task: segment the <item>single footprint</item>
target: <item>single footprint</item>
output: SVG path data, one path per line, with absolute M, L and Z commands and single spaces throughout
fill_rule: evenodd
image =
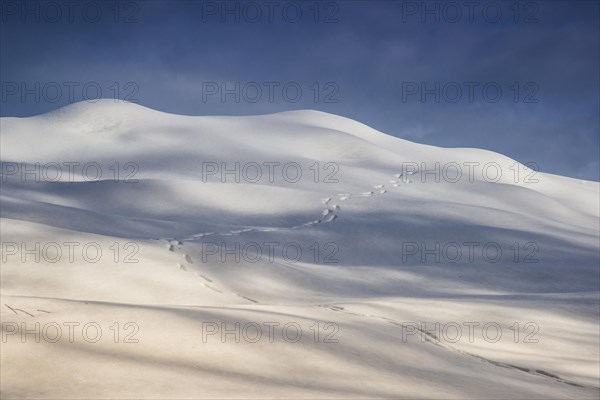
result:
M 309 226 L 321 223 L 322 222 L 319 218 L 319 220 L 316 220 L 312 221 L 302 224 L 302 226 Z
M 279 230 L 279 228 L 262 228 L 258 229 L 254 229 L 258 232 L 271 232 Z
M 330 200 L 331 202 L 331 198 L 324 198 L 323 200 L 322 198 L 322 203 L 325 204 L 327 204 Z
M 250 232 L 254 229 L 250 228 L 245 228 L 247 229 L 233 230 L 229 232 L 234 235 L 239 235 L 245 233 Z
M 184 271 L 187 271 L 186 267 L 183 265 L 179 263 L 177 265 L 179 268 L 180 269 Z
M 190 257 L 187 253 L 184 257 L 187 263 L 192 264 L 193 264 L 193 259 L 192 261 L 191 255 Z
M 337 218 L 338 217 L 334 214 L 332 214 L 328 216 L 324 219 L 325 224 L 326 223 L 327 223 L 331 222 Z
M 197 238 L 201 238 L 209 236 L 215 235 L 218 233 L 214 232 L 210 232 L 206 233 L 202 233 L 193 235 L 192 237 Z
M 381 189 L 385 186 L 381 184 L 379 185 L 374 185 L 374 188 L 377 189 Z
M 380 191 L 381 194 L 383 194 L 387 192 L 384 188 L 383 190 Z
M 245 296 L 237 295 L 245 299 L 254 303 L 258 303 L 259 302 L 255 300 Z
M 203 282 L 202 286 L 203 286 L 218 293 L 223 293 L 223 292 L 207 284 L 204 284 Z
M 344 307 L 329 305 L 318 305 L 318 307 L 325 308 L 329 309 L 333 311 L 344 311 Z

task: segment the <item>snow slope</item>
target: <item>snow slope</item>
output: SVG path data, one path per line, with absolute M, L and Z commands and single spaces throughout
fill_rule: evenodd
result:
M 79 103 L 38 117 L 1 119 L 1 159 L 2 311 L 1 392 L 5 398 L 597 398 L 599 390 L 599 184 L 531 171 L 503 155 L 478 149 L 447 149 L 413 143 L 386 135 L 350 119 L 315 111 L 295 111 L 262 116 L 230 117 L 195 117 L 166 114 L 129 103 L 106 101 Z M 223 324 L 253 327 L 267 323 L 298 324 L 303 332 L 296 343 L 276 331 L 273 341 L 263 336 L 253 344 L 244 331 L 238 343 L 235 334 L 206 336 L 207 329 Z M 93 344 L 77 332 L 71 343 L 65 323 L 97 323 L 103 337 Z M 210 167 L 249 167 L 237 183 L 232 175 L 210 174 Z M 78 249 L 92 242 L 104 252 L 98 262 L 89 262 Z M 252 253 L 256 243 L 263 253 L 257 260 L 239 250 L 240 260 L 218 251 L 239 247 Z M 273 174 L 253 182 L 253 166 L 273 162 Z M 57 243 L 62 252 L 58 260 L 34 247 Z M 80 172 L 83 164 L 92 163 L 103 172 L 98 180 Z M 137 343 L 124 343 L 125 326 L 129 322 L 135 323 Z M 37 165 L 49 167 L 39 181 L 23 172 Z M 47 341 L 53 323 L 62 327 L 63 337 L 55 342 Z M 72 259 L 66 256 L 64 243 L 80 243 Z M 40 323 L 42 340 L 23 333 Z M 60 163 L 63 174 L 53 181 L 52 163 Z M 447 332 L 428 333 L 437 322 L 449 328 Z M 451 340 L 456 323 L 463 328 L 460 340 Z M 478 323 L 470 340 L 465 323 Z M 280 166 L 295 163 L 285 176 Z M 456 164 L 462 167 L 461 179 L 455 179 Z M 502 338 L 488 340 L 501 327 Z M 71 175 L 63 165 L 76 162 Z M 323 340 L 332 331 L 336 344 Z M 431 171 L 439 163 L 439 180 Z M 320 336 L 315 338 L 315 322 L 319 322 Z M 275 249 L 268 258 L 269 242 Z M 482 333 L 484 324 L 495 325 Z

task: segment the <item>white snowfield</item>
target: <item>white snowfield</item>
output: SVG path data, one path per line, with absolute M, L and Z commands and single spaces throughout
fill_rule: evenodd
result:
M 2 330 L 0 383 L 2 398 L 96 399 L 100 398 L 217 399 L 363 399 L 370 398 L 455 399 L 539 398 L 590 399 L 599 397 L 599 239 L 599 184 L 537 172 L 499 154 L 478 149 L 448 149 L 413 143 L 386 135 L 350 119 L 315 111 L 296 111 L 260 116 L 228 117 L 196 117 L 167 114 L 128 103 L 105 100 L 94 103 L 78 103 L 38 117 L 1 119 L 1 310 Z

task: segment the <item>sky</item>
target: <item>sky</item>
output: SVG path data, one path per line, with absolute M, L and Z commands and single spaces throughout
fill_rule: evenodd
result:
M 598 1 L 398 1 L 356 0 L 334 1 L 68 1 L 1 1 L 0 6 L 0 44 L 1 116 L 29 116 L 47 112 L 77 101 L 94 101 L 98 98 L 119 98 L 170 113 L 193 115 L 252 115 L 299 109 L 315 109 L 352 118 L 390 135 L 425 144 L 448 147 L 477 147 L 499 152 L 542 171 L 596 181 L 600 180 L 600 26 L 600 9 Z

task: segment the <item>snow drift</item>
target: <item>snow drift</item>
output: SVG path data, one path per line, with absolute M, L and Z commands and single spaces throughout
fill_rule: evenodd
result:
M 2 395 L 8 397 L 47 398 L 301 398 L 306 397 L 331 398 L 588 398 L 598 396 L 599 362 L 599 184 L 541 173 L 499 154 L 479 149 L 447 149 L 408 142 L 379 132 L 353 120 L 316 111 L 296 111 L 260 116 L 232 117 L 196 117 L 166 114 L 129 103 L 106 101 L 79 103 L 38 117 L 1 119 L 2 347 Z M 303 329 L 298 341 L 264 330 L 269 323 Z M 102 338 L 95 342 L 77 330 L 92 322 L 102 329 Z M 58 325 L 64 336 L 52 343 L 48 333 Z M 247 332 L 262 328 L 264 336 L 254 342 Z M 137 342 L 123 342 L 126 333 L 134 332 Z M 70 322 L 76 323 L 72 342 L 68 337 Z M 224 327 L 235 332 L 222 336 Z

